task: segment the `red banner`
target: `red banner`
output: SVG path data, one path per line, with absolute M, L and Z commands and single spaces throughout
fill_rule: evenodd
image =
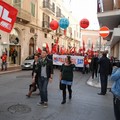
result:
M 18 10 L 14 8 L 8 4 L 3 1 L 0 0 L 0 29 L 6 32 L 10 33 L 16 20 L 16 15 L 17 17 Z

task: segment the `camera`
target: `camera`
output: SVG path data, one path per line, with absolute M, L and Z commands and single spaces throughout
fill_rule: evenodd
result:
M 120 67 L 120 62 L 114 62 L 113 65 L 114 66 Z

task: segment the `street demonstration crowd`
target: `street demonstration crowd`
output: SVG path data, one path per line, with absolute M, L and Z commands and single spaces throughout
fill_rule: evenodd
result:
M 100 93 L 97 94 L 100 95 L 106 95 L 107 91 L 108 74 L 109 75 L 111 76 L 111 80 L 115 81 L 114 82 L 112 86 L 111 91 L 113 95 L 113 99 L 114 113 L 116 120 L 120 120 L 120 61 L 116 62 L 113 56 L 110 60 L 107 56 L 107 52 L 103 52 L 101 57 L 98 57 L 98 55 L 93 55 L 90 59 L 86 53 L 84 56 L 84 66 L 82 69 L 78 68 L 76 68 L 75 64 L 72 62 L 71 57 L 70 55 L 66 55 L 65 62 L 59 67 L 60 71 L 59 78 L 60 82 L 59 83 L 59 87 L 62 92 L 62 100 L 61 104 L 65 104 L 66 102 L 66 89 L 68 89 L 69 98 L 71 101 L 72 97 L 72 90 L 73 76 L 73 72 L 75 69 L 80 70 L 82 70 L 82 73 L 85 74 L 91 71 L 92 71 L 92 79 L 93 79 L 98 76 L 97 75 L 99 72 L 100 76 L 101 89 Z M 47 87 L 49 82 L 52 82 L 53 76 L 53 67 L 54 67 L 52 59 L 52 55 L 48 55 L 46 49 L 41 50 L 41 54 L 36 53 L 34 56 L 34 60 L 32 74 L 32 82 L 29 86 L 29 91 L 27 95 L 26 95 L 29 99 L 31 96 L 33 91 L 34 93 L 38 87 L 39 88 L 40 102 L 36 104 L 41 105 L 44 107 L 48 107 L 48 94 Z

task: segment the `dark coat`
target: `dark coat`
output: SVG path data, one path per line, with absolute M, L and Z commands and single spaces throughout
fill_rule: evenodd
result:
M 35 60 L 33 63 L 32 76 L 32 78 L 35 72 L 36 72 L 36 68 L 38 64 L 39 63 L 35 64 Z M 36 82 L 38 78 L 38 74 L 36 74 L 35 79 Z
M 91 69 L 93 70 L 98 69 L 98 59 L 99 61 L 98 57 L 93 57 L 91 61 Z
M 45 58 L 46 64 L 46 70 L 47 78 L 49 79 L 51 74 L 53 74 L 53 64 L 52 60 L 51 60 L 47 57 Z M 36 65 L 35 71 L 39 78 L 40 76 L 41 78 L 41 71 L 42 63 L 41 59 L 40 59 L 37 66 Z
M 102 56 L 104 57 L 102 57 L 98 60 L 99 68 L 99 73 L 103 75 L 109 75 L 111 70 L 111 65 L 110 60 L 106 57 Z

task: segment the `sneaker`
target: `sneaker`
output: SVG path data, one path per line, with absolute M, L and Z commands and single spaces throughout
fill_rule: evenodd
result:
M 40 102 L 36 104 L 39 106 L 45 104 L 43 103 L 45 102 Z
M 45 108 L 48 107 L 48 103 L 46 102 L 45 101 L 43 105 Z

